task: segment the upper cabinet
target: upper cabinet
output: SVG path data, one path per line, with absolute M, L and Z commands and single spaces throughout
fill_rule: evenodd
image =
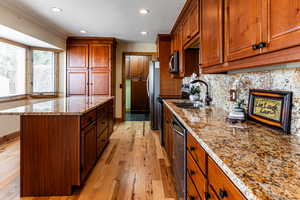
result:
M 115 54 L 116 42 L 114 38 L 107 38 L 85 37 L 72 37 L 67 39 L 67 95 L 106 95 L 110 96 L 114 95 L 115 67 L 115 60 L 114 62 Z
M 200 46 L 202 62 L 202 67 L 206 67 L 221 64 L 223 61 L 223 0 L 202 0 L 202 20 L 201 39 Z
M 200 24 L 199 23 L 199 0 L 190 0 L 190 3 L 182 20 L 183 41 L 183 44 L 185 44 L 198 35 L 199 31 Z
M 264 1 L 263 10 L 265 14 L 264 21 L 264 35 L 263 42 L 266 42 L 266 48 L 263 48 L 263 52 L 269 52 L 298 45 L 300 44 L 300 0 L 290 0 L 286 1 L 282 0 L 267 0 L 269 1 Z
M 262 1 L 260 0 L 240 1 L 242 0 L 225 0 L 225 60 L 230 61 L 247 57 L 256 55 L 260 53 L 260 49 L 255 46 L 258 44 L 262 41 L 261 34 L 262 36 L 261 21 L 261 13 Z

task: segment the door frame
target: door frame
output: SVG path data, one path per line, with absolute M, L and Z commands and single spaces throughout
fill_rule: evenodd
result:
M 126 98 L 125 99 L 126 95 L 125 93 L 126 91 L 126 86 L 125 69 L 125 60 L 126 56 L 152 56 L 152 60 L 156 60 L 156 57 L 157 53 L 155 52 L 123 52 L 122 55 L 122 81 L 120 87 L 122 90 L 122 116 L 121 120 L 124 121 L 125 121 L 125 116 Z

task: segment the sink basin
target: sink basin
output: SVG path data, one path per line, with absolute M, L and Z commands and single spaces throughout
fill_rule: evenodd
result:
M 202 107 L 202 105 L 196 104 L 194 102 L 188 101 L 182 101 L 180 102 L 173 102 L 177 107 L 187 109 L 196 109 L 200 107 Z

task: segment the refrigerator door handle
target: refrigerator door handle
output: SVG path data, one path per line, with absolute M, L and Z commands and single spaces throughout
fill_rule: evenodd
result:
M 147 93 L 148 97 L 150 97 L 149 90 L 149 75 L 147 76 L 146 85 Z

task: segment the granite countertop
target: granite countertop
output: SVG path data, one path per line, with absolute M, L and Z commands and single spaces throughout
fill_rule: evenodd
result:
M 95 96 L 72 96 L 70 97 L 51 98 L 48 100 L 43 102 L 39 102 L 33 101 L 27 105 L 17 107 L 9 109 L 4 110 L 0 110 L 0 115 L 81 115 L 106 102 L 114 98 L 115 97 Z
M 232 125 L 225 121 L 227 114 L 223 109 L 216 108 L 184 109 L 176 107 L 172 102 L 179 100 L 164 100 L 164 102 L 189 131 L 198 141 L 208 154 L 240 190 L 244 194 L 247 199 L 252 200 L 256 199 L 263 200 L 300 200 L 300 137 L 296 135 L 287 135 L 250 121 L 243 123 Z

